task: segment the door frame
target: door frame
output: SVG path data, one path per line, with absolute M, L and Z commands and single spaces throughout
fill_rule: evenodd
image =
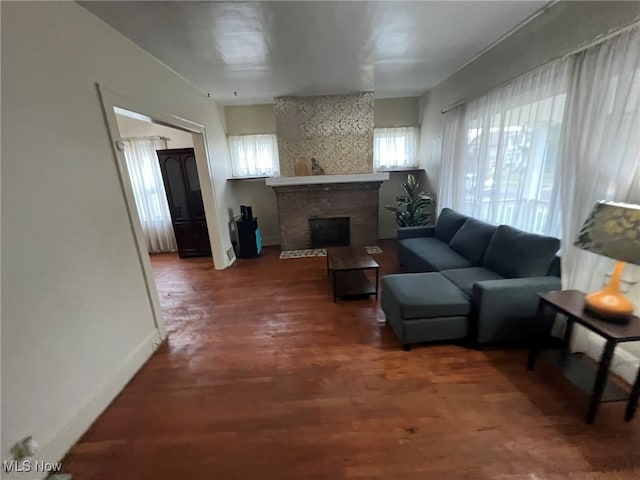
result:
M 96 83 L 98 93 L 123 194 L 129 222 L 134 238 L 147 293 L 154 319 L 154 324 L 163 340 L 167 334 L 160 305 L 158 292 L 136 204 L 123 150 L 114 106 L 149 117 L 156 123 L 192 133 L 196 162 L 204 204 L 214 266 L 217 270 L 227 268 L 227 264 L 222 237 L 214 188 L 210 172 L 206 136 L 206 128 L 202 125 L 178 116 L 157 111 L 132 99 L 119 95 Z

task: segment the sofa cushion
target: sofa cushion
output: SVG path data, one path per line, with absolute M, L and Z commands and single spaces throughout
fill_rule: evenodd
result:
M 464 223 L 468 217 L 448 208 L 443 208 L 438 217 L 435 229 L 435 237 L 443 242 L 448 244 L 456 233 Z
M 382 278 L 382 295 L 385 309 L 397 309 L 401 318 L 406 319 L 429 318 L 437 317 L 466 315 L 470 313 L 470 302 L 462 293 L 460 289 L 447 280 L 440 273 L 433 272 L 429 273 L 421 273 L 389 275 Z
M 486 250 L 497 228 L 496 226 L 471 218 L 467 218 L 463 225 L 455 234 L 449 243 L 449 245 L 452 249 L 466 258 L 475 265 L 481 265 Z
M 488 246 L 483 261 L 483 266 L 500 274 L 507 278 L 515 278 L 541 276 L 546 276 L 560 246 L 560 241 L 555 238 L 525 232 L 506 225 L 500 225 L 497 229 Z
M 470 298 L 471 298 L 473 290 L 473 285 L 477 282 L 487 280 L 498 280 L 505 279 L 501 275 L 483 267 L 474 267 L 468 268 L 442 271 L 441 274 L 460 289 Z
M 471 262 L 453 250 L 446 244 L 435 238 L 411 238 L 398 241 L 398 257 L 401 264 L 407 271 L 420 272 L 431 272 L 457 268 L 464 268 L 474 266 Z

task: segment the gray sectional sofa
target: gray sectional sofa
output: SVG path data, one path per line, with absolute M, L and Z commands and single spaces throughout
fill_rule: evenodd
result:
M 398 229 L 398 259 L 403 273 L 385 276 L 382 280 L 381 305 L 387 319 L 407 351 L 413 343 L 471 337 L 478 345 L 495 341 L 528 339 L 532 335 L 538 301 L 537 292 L 561 289 L 560 262 L 556 254 L 560 246 L 559 239 L 524 232 L 506 225 L 494 226 L 445 208 L 441 212 L 434 227 L 407 227 Z

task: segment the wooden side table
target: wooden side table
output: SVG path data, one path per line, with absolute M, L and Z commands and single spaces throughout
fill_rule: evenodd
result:
M 608 381 L 608 373 L 615 348 L 619 343 L 636 341 L 640 341 L 640 318 L 633 316 L 628 324 L 620 325 L 607 322 L 584 310 L 584 301 L 585 293 L 577 290 L 565 290 L 539 294 L 540 299 L 538 308 L 539 332 L 531 347 L 528 360 L 528 369 L 532 371 L 539 353 L 552 363 L 561 368 L 567 378 L 584 391 L 592 393 L 586 418 L 586 423 L 593 424 L 600 402 L 617 401 L 627 401 L 625 421 L 631 421 L 637 409 L 640 395 L 640 370 L 630 393 L 627 392 L 612 381 Z M 589 360 L 569 354 L 571 338 L 575 322 L 605 338 L 606 343 L 597 368 Z M 543 350 L 543 344 L 548 335 L 550 324 L 546 315 L 548 310 L 565 315 L 567 320 L 562 349 Z

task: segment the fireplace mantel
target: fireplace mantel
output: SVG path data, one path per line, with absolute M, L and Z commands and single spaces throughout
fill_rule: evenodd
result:
M 389 172 L 375 172 L 377 173 L 356 174 L 334 175 L 295 176 L 289 177 L 270 177 L 266 179 L 266 185 L 274 187 L 283 186 L 305 185 L 322 184 L 352 183 L 371 182 L 381 182 L 389 179 Z

